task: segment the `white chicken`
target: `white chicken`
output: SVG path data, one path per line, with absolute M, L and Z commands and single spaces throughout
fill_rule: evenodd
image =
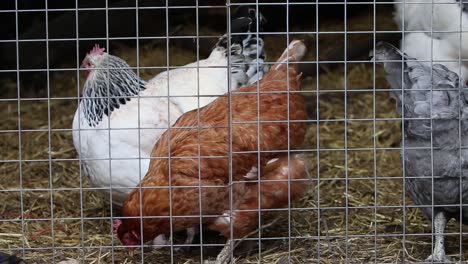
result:
M 468 79 L 468 63 L 464 60 L 468 59 L 468 14 L 466 10 L 465 4 L 455 0 L 406 0 L 403 5 L 399 0 L 395 5 L 396 9 L 394 14 L 394 18 L 401 30 L 409 31 L 405 35 L 404 39 L 401 44 L 401 50 L 411 57 L 421 60 L 427 61 L 425 64 L 435 63 L 442 64 L 457 74 L 460 73 L 463 79 Z
M 401 42 L 401 50 L 413 57 L 418 59 L 421 64 L 429 66 L 436 64 L 442 64 L 452 71 L 463 76 L 468 76 L 468 68 L 458 60 L 458 49 L 456 52 L 449 42 L 445 39 L 431 38 L 428 34 L 421 32 L 413 32 L 405 35 Z
M 228 57 L 230 53 L 231 90 L 254 82 L 261 78 L 268 68 L 264 63 L 265 55 L 263 48 L 263 40 L 250 33 L 252 29 L 256 29 L 256 18 L 261 26 L 265 21 L 262 15 L 250 7 L 242 7 L 236 11 L 231 22 L 231 33 L 244 33 L 231 36 L 231 46 L 227 48 L 228 34 L 221 37 L 208 58 L 170 71 L 161 73 L 148 82 L 140 79 L 122 59 L 104 52 L 104 49 L 97 46 L 84 58 L 82 65 L 86 70 L 87 78 L 83 88 L 83 96 L 73 119 L 73 143 L 80 157 L 84 171 L 89 177 L 91 184 L 108 196 L 113 204 L 120 206 L 129 193 L 145 175 L 149 166 L 151 150 L 158 139 L 177 119 L 183 113 L 204 106 L 228 91 Z

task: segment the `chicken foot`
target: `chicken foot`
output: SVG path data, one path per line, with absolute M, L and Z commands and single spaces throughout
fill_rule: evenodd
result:
M 229 239 L 228 239 L 225 245 L 221 251 L 217 256 L 216 260 L 213 261 L 207 260 L 204 261 L 204 264 L 226 264 L 230 263 L 229 259 L 230 261 L 231 254 L 236 245 L 233 240 Z M 234 260 L 233 258 L 232 263 L 235 263 L 235 259 Z
M 217 256 L 216 260 L 213 261 L 207 260 L 204 261 L 204 264 L 220 264 L 235 263 L 235 258 L 232 259 L 232 262 L 229 261 L 231 257 L 231 254 L 236 247 L 246 238 L 251 236 L 263 229 L 269 227 L 273 225 L 277 222 L 279 218 L 275 218 L 274 220 L 269 223 L 266 224 L 244 236 L 244 237 L 236 241 L 235 242 L 232 238 L 227 240 L 225 245 L 221 251 Z
M 444 241 L 444 232 L 447 220 L 443 212 L 438 212 L 434 218 L 434 232 L 435 240 L 433 252 L 426 260 L 428 261 L 435 262 L 450 263 L 452 262 L 451 258 L 446 256 L 445 252 Z

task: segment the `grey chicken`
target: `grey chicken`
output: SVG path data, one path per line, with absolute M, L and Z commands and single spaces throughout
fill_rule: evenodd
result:
M 441 64 L 435 64 L 431 67 L 418 62 L 387 43 L 379 43 L 376 48 L 374 60 L 383 62 L 387 77 L 392 89 L 391 96 L 397 101 L 397 108 L 404 121 L 404 131 L 402 155 L 405 173 L 406 191 L 416 205 L 420 206 L 425 216 L 433 222 L 435 241 L 433 254 L 426 260 L 440 262 L 451 262 L 450 258 L 446 256 L 444 244 L 444 231 L 447 221 L 453 218 L 468 224 L 468 208 L 460 205 L 468 203 L 468 150 L 460 147 L 468 145 L 468 104 L 466 91 L 460 87 L 461 82 L 459 76 Z
M 0 252 L 0 264 L 25 264 L 25 262 L 21 259 L 14 255 L 10 255 L 5 253 Z

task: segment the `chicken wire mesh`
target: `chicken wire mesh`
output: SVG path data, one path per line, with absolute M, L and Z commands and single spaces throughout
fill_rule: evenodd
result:
M 394 13 L 396 2 L 216 1 L 52 1 L 15 1 L 1 2 L 0 19 L 5 22 L 0 47 L 4 63 L 1 67 L 2 85 L 1 109 L 4 120 L 0 129 L 1 155 L 1 186 L 0 253 L 19 256 L 27 263 L 73 261 L 87 263 L 197 263 L 216 260 L 227 240 L 204 225 L 196 224 L 201 230 L 190 244 L 185 244 L 186 231 L 171 232 L 157 250 L 147 243 L 138 243 L 134 256 L 130 256 L 113 231 L 114 220 L 122 218 L 122 211 L 111 203 L 117 190 L 135 189 L 135 185 L 99 186 L 87 176 L 92 172 L 83 168 L 83 163 L 90 160 L 106 161 L 108 170 L 116 170 L 111 163 L 125 164 L 126 147 L 117 159 L 108 146 L 91 158 L 79 157 L 73 143 L 73 132 L 84 133 L 95 130 L 72 127 L 74 114 L 80 103 L 86 100 L 83 90 L 87 78 L 82 60 L 96 43 L 128 63 L 127 67 L 143 80 L 149 80 L 161 72 L 178 69 L 183 65 L 194 62 L 197 95 L 202 91 L 200 72 L 205 67 L 198 62 L 209 56 L 219 37 L 227 32 L 227 48 L 234 44 L 236 36 L 245 37 L 233 23 L 237 8 L 247 6 L 260 12 L 268 22 L 263 26 L 257 12 L 250 35 L 264 40 L 265 60 L 271 71 L 280 55 L 293 39 L 302 39 L 309 50 L 299 66 L 303 74 L 300 94 L 305 98 L 308 117 L 304 145 L 271 153 L 286 153 L 288 160 L 297 153 L 305 154 L 312 185 L 305 195 L 281 208 L 262 209 L 255 224 L 257 230 L 233 248 L 225 248 L 228 263 L 276 263 L 437 262 L 427 259 L 436 244 L 435 227 L 421 212 L 426 206 L 413 202 L 406 190 L 407 180 L 430 176 L 431 185 L 420 192 L 434 193 L 440 187 L 447 196 L 451 192 L 436 184 L 438 178 L 450 176 L 458 180 L 463 170 L 463 108 L 446 103 L 462 101 L 461 82 L 434 65 L 442 63 L 463 79 L 463 3 L 446 1 L 406 2 Z M 455 212 L 456 221 L 449 221 L 445 232 L 445 251 L 452 259 L 465 260 L 463 214 Z M 424 64 L 426 68 L 408 58 L 383 57 L 379 59 L 388 61 L 389 73 L 369 58 L 369 51 L 376 50 L 378 39 L 391 42 Z M 229 71 L 219 75 L 229 90 L 234 90 L 235 67 L 243 64 L 234 60 L 235 50 L 230 50 L 232 57 L 226 56 Z M 261 158 L 267 151 L 233 152 L 232 137 L 229 154 L 229 186 L 233 187 L 233 160 L 236 154 L 254 154 L 257 158 L 258 175 L 262 175 Z M 438 203 L 448 208 L 463 208 L 463 182 L 456 182 L 455 203 Z M 406 175 L 411 164 L 428 164 L 423 175 Z M 118 113 L 131 103 L 113 106 L 108 102 L 102 117 Z M 255 47 L 252 66 L 257 73 L 263 65 L 259 52 L 261 48 Z M 414 160 L 411 148 L 429 150 L 429 158 Z M 105 67 L 106 93 L 110 91 L 111 67 Z M 106 130 L 110 138 L 112 131 L 123 131 L 129 139 L 134 134 L 121 127 Z M 105 145 L 105 139 L 90 139 L 90 148 Z M 407 98 L 413 99 L 422 107 L 408 110 Z M 439 91 L 450 99 L 445 100 L 425 91 Z M 412 129 L 422 127 L 431 132 L 429 137 Z M 248 123 L 245 119 L 237 123 L 230 120 L 228 128 Z M 215 77 L 218 67 L 208 65 L 209 73 Z M 145 96 L 138 96 L 137 108 L 144 104 Z M 289 139 L 294 132 L 288 129 L 282 137 Z M 141 153 L 137 153 L 138 168 L 141 172 Z M 138 140 L 147 127 L 136 130 Z M 212 93 L 196 101 L 197 107 Z M 387 82 L 386 76 L 394 76 L 395 83 Z M 391 94 L 403 103 L 396 106 Z M 207 157 L 199 155 L 195 159 L 200 163 Z M 138 121 L 146 112 L 137 110 Z M 455 146 L 449 140 L 452 136 L 458 139 Z M 180 77 L 179 85 L 191 81 Z M 233 210 L 234 199 L 230 198 L 229 209 Z M 165 95 L 176 100 L 185 96 Z M 402 81 L 399 91 L 392 85 Z M 419 90 L 401 92 L 402 87 Z M 288 128 L 297 120 L 286 120 Z M 205 215 L 200 213 L 193 216 L 201 220 Z M 169 90 L 175 86 L 170 83 L 164 86 Z M 295 182 L 289 178 L 288 187 Z

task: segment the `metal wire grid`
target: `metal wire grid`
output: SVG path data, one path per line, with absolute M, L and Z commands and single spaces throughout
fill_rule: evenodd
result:
M 18 149 L 19 153 L 19 159 L 13 160 L 1 160 L 2 163 L 12 162 L 18 163 L 19 169 L 19 184 L 20 188 L 14 189 L 2 190 L 2 192 L 20 192 L 21 206 L 21 217 L 18 219 L 0 219 L 0 223 L 5 222 L 17 221 L 21 222 L 23 236 L 27 236 L 24 228 L 27 217 L 23 214 L 24 210 L 23 203 L 24 192 L 37 191 L 50 191 L 55 190 L 66 191 L 79 190 L 81 194 L 80 199 L 80 218 L 62 218 L 54 217 L 52 209 L 50 218 L 42 218 L 34 219 L 34 221 L 50 221 L 52 226 L 52 239 L 54 236 L 54 220 L 81 220 L 81 246 L 71 247 L 56 246 L 53 239 L 51 247 L 37 247 L 33 249 L 47 250 L 51 250 L 55 253 L 56 250 L 76 248 L 77 249 L 110 249 L 113 263 L 114 261 L 114 248 L 121 247 L 118 242 L 113 239 L 112 244 L 107 246 L 85 246 L 84 239 L 85 230 L 84 225 L 84 220 L 107 220 L 112 221 L 115 216 L 111 213 L 111 217 L 84 217 L 83 198 L 82 192 L 86 190 L 102 190 L 103 188 L 89 187 L 83 186 L 82 177 L 86 177 L 80 170 L 80 186 L 76 188 L 58 188 L 54 186 L 51 173 L 49 176 L 50 180 L 49 188 L 37 188 L 31 189 L 22 187 L 23 183 L 22 166 L 23 162 L 48 162 L 50 172 L 53 162 L 62 161 L 77 161 L 81 163 L 81 159 L 62 159 L 52 158 L 51 153 L 51 144 L 52 140 L 51 135 L 54 132 L 61 132 L 72 131 L 72 129 L 58 129 L 50 127 L 51 121 L 51 100 L 57 100 L 70 99 L 79 100 L 80 96 L 80 69 L 76 68 L 55 69 L 49 67 L 49 60 L 45 69 L 20 69 L 19 57 L 20 58 L 19 46 L 21 42 L 33 42 L 37 41 L 46 42 L 47 58 L 49 57 L 49 43 L 55 41 L 76 41 L 77 49 L 76 53 L 77 57 L 76 65 L 79 65 L 79 54 L 78 50 L 80 43 L 78 38 L 49 39 L 47 29 L 45 39 L 36 39 L 24 40 L 19 38 L 18 19 L 18 13 L 25 12 L 45 11 L 46 17 L 46 27 L 48 30 L 47 18 L 48 12 L 61 11 L 76 11 L 76 32 L 78 32 L 78 11 L 95 10 L 102 10 L 106 11 L 106 36 L 103 38 L 90 38 L 86 40 L 105 40 L 108 48 L 110 40 L 143 39 L 159 39 L 166 40 L 167 66 L 163 67 L 151 66 L 153 67 L 144 67 L 140 66 L 139 57 L 139 42 L 137 41 L 136 52 L 137 50 L 137 67 L 130 67 L 136 70 L 138 74 L 140 69 L 159 69 L 170 70 L 176 68 L 170 66 L 169 55 L 169 43 L 171 39 L 186 38 L 188 37 L 169 36 L 169 26 L 168 13 L 170 9 L 187 8 L 195 8 L 197 15 L 196 35 L 189 37 L 194 37 L 198 43 L 199 39 L 206 36 L 199 36 L 198 14 L 198 10 L 202 8 L 212 8 L 216 6 L 206 6 L 200 5 L 190 6 L 169 6 L 169 1 L 166 1 L 166 7 L 138 7 L 138 0 L 135 7 L 109 7 L 106 0 L 106 7 L 102 8 L 49 9 L 48 9 L 46 0 L 46 9 L 22 10 L 18 10 L 18 1 L 15 0 L 15 10 L 0 10 L 0 12 L 11 12 L 15 13 L 16 25 L 16 40 L 0 40 L 5 43 L 11 42 L 16 44 L 16 69 L 6 70 L 0 70 L 0 72 L 11 72 L 16 73 L 17 91 L 17 98 L 5 99 L 1 99 L 2 102 L 7 101 L 18 101 L 18 130 L 0 130 L 1 133 L 17 133 L 19 144 L 21 147 L 21 142 L 22 133 L 27 132 L 44 132 L 48 133 L 48 145 L 49 151 L 47 159 L 22 159 L 21 148 Z M 373 148 L 352 148 L 348 146 L 348 122 L 355 121 L 363 121 L 372 122 L 374 135 L 376 132 L 376 122 L 381 121 L 404 120 L 408 118 L 376 118 L 376 89 L 348 89 L 347 78 L 347 70 L 349 63 L 346 59 L 342 61 L 322 61 L 317 58 L 313 63 L 320 64 L 324 64 L 343 63 L 345 68 L 344 75 L 344 90 L 329 90 L 323 91 L 318 89 L 312 92 L 316 94 L 315 98 L 318 107 L 321 94 L 331 92 L 341 92 L 346 94 L 352 92 L 373 92 L 373 118 L 349 118 L 347 113 L 348 105 L 347 96 L 344 97 L 345 118 L 341 119 L 321 119 L 319 108 L 317 107 L 316 116 L 316 120 L 303 120 L 311 123 L 316 124 L 316 144 L 317 148 L 313 148 L 302 150 L 288 150 L 287 154 L 303 151 L 315 153 L 318 161 L 320 158 L 320 153 L 327 151 L 343 151 L 347 157 L 349 152 L 358 150 L 373 151 L 374 157 L 373 177 L 375 189 L 377 189 L 377 180 L 388 179 L 394 180 L 396 177 L 384 177 L 378 176 L 377 169 L 377 156 L 376 154 L 378 150 L 395 150 L 399 151 L 405 148 L 404 144 L 400 147 L 378 147 L 374 136 Z M 345 211 L 346 215 L 345 232 L 345 236 L 337 235 L 333 235 L 327 236 L 327 239 L 332 238 L 344 238 L 347 242 L 350 238 L 359 237 L 389 237 L 402 236 L 402 243 L 405 244 L 406 234 L 405 230 L 407 208 L 420 208 L 424 206 L 407 205 L 404 198 L 405 192 L 403 187 L 402 206 L 356 206 L 350 207 L 347 194 Z M 144 9 L 159 9 L 166 10 L 166 37 L 140 37 L 137 29 L 136 38 L 109 37 L 108 18 L 108 11 L 129 9 L 134 10 L 137 14 L 136 19 L 138 20 L 138 11 Z M 317 183 L 316 190 L 318 198 L 317 203 L 317 207 L 288 208 L 282 209 L 270 209 L 265 211 L 288 211 L 288 236 L 274 237 L 262 237 L 260 232 L 257 237 L 250 238 L 247 240 L 256 240 L 260 244 L 265 241 L 286 239 L 288 242 L 288 261 L 293 258 L 291 239 L 304 239 L 315 238 L 318 245 L 324 238 L 320 236 L 311 236 L 307 234 L 300 236 L 293 236 L 291 233 L 291 211 L 316 211 L 318 219 L 320 219 L 322 210 L 339 210 L 344 208 L 339 206 L 335 207 L 322 207 L 320 204 L 322 194 L 320 192 L 321 181 L 332 180 L 343 180 L 346 184 L 346 191 L 348 194 L 348 183 L 350 178 L 348 174 L 348 160 L 345 158 L 345 177 L 325 178 L 320 177 L 320 161 L 316 165 L 316 179 L 314 179 Z M 344 34 L 344 35 L 368 33 L 373 34 L 375 40 L 379 33 L 402 33 L 399 31 L 382 31 L 376 30 L 376 6 L 379 4 L 386 4 L 390 7 L 394 2 L 361 2 L 357 3 L 347 3 L 344 5 L 363 4 L 372 4 L 374 16 L 373 24 L 374 30 L 370 31 L 347 31 L 347 17 L 345 8 L 344 31 L 321 32 L 319 29 L 319 20 L 318 16 L 315 18 L 316 26 L 315 32 L 290 32 L 287 18 L 287 32 L 256 32 L 257 36 L 270 35 L 286 35 L 288 41 L 298 35 L 311 34 L 316 36 L 315 51 L 318 55 L 320 51 L 319 44 L 319 36 L 326 34 Z M 21 101 L 46 100 L 48 105 L 48 114 L 47 118 L 49 126 L 45 129 L 40 128 L 36 129 L 21 129 Z M 50 74 L 55 71 L 76 71 L 77 84 L 77 97 L 64 97 L 52 98 L 50 95 Z M 21 98 L 20 77 L 21 72 L 47 72 L 47 98 Z M 402 208 L 403 216 L 403 232 L 400 234 L 382 234 L 378 232 L 377 225 L 377 210 L 380 208 Z M 318 125 L 321 122 L 344 122 L 345 139 L 344 148 L 320 148 L 320 134 L 322 133 Z M 373 234 L 349 234 L 348 217 L 350 208 L 355 209 L 373 209 L 375 225 Z M 287 3 L 255 3 L 256 7 L 261 10 L 262 5 L 285 5 L 287 11 L 290 5 L 314 5 L 318 14 L 320 5 L 326 5 L 343 4 L 338 2 L 332 3 L 312 3 L 308 2 L 296 3 Z M 18 249 L 4 248 L 0 248 L 0 250 L 20 250 L 23 257 L 27 256 L 28 247 L 22 238 L 22 248 Z M 242 4 L 228 3 L 226 6 L 228 30 L 230 25 L 231 8 Z M 204 261 L 203 250 L 203 246 L 211 246 L 211 244 L 203 244 L 202 233 L 200 235 L 200 261 Z M 459 253 L 463 254 L 462 238 L 464 234 L 461 224 L 459 234 L 460 238 Z M 174 248 L 175 246 L 171 240 L 170 248 L 171 256 L 171 263 L 175 262 L 174 255 Z M 349 249 L 348 244 L 346 244 L 346 252 L 347 262 L 353 262 Z M 378 262 L 377 257 L 377 242 L 374 238 L 374 246 L 373 250 L 375 262 Z M 429 33 L 459 33 L 461 31 L 432 31 Z M 317 261 L 324 257 L 320 251 L 319 245 L 317 248 Z M 363 60 L 353 60 L 352 63 L 366 63 L 369 61 Z M 369 180 L 369 177 L 351 178 L 354 180 Z M 53 207 L 53 196 L 51 191 L 50 202 L 51 209 Z M 347 58 L 347 42 L 345 37 L 345 58 Z M 372 71 L 374 77 L 376 74 L 376 67 L 374 63 Z M 230 154 L 253 153 L 251 152 L 232 152 L 231 150 Z M 316 227 L 320 235 L 322 226 L 320 224 Z M 424 236 L 428 233 L 422 234 L 410 234 L 413 236 Z M 319 66 L 316 69 L 316 76 L 320 75 Z M 317 77 L 316 82 L 317 87 L 320 87 L 320 81 Z M 461 64 L 464 60 L 460 57 L 456 61 Z M 262 251 L 260 246 L 258 252 L 260 260 Z M 391 89 L 378 89 L 379 92 L 388 91 Z M 142 252 L 140 261 L 144 262 L 144 256 Z M 374 195 L 375 202 L 377 199 L 377 193 L 375 190 Z M 402 135 L 404 132 L 404 122 L 402 122 Z M 200 55 L 197 51 L 197 61 L 200 60 Z M 459 205 L 451 205 L 454 206 L 464 206 L 461 200 Z M 375 78 L 373 80 L 373 87 L 376 87 Z M 199 156 L 196 157 L 201 161 L 204 157 Z M 195 217 L 203 217 L 200 207 L 200 215 Z M 178 217 L 171 214 L 171 219 Z M 78 0 L 75 0 L 76 5 L 78 8 Z M 425 31 L 411 31 L 412 32 L 427 32 Z M 405 178 L 404 171 L 401 179 Z M 110 197 L 112 200 L 112 192 L 110 192 Z M 259 224 L 262 220 L 259 216 Z M 431 3 L 422 2 L 426 5 Z M 433 64 L 433 59 L 429 61 Z M 120 187 L 110 187 L 115 189 Z M 231 258 L 235 257 L 231 253 Z M 261 152 L 252 152 L 259 154 Z M 402 181 L 404 187 L 405 181 Z M 232 174 L 230 178 L 232 181 Z
M 463 256 L 463 231 L 462 227 L 463 213 L 463 190 L 462 185 L 464 174 L 463 176 L 462 161 L 462 150 L 461 131 L 462 127 L 461 118 L 458 119 L 458 130 L 459 128 L 458 139 L 460 144 L 458 149 L 460 161 L 458 170 L 460 171 L 459 205 L 446 205 L 448 206 L 459 207 L 459 218 L 457 219 L 459 222 L 459 243 L 458 248 L 460 256 Z M 435 7 L 436 3 L 430 1 L 431 9 L 430 30 L 424 32 L 431 37 L 430 65 L 431 69 L 435 63 L 445 63 L 438 60 L 434 60 L 434 33 L 439 33 L 434 28 L 434 23 Z M 435 232 L 435 222 L 436 212 L 434 204 L 434 182 L 435 178 L 434 167 L 434 148 L 430 146 L 431 168 L 431 196 L 432 204 L 431 209 L 432 213 L 431 230 Z M 462 30 L 463 1 L 460 1 L 460 3 L 456 2 L 452 4 L 460 4 L 460 9 L 459 28 L 451 33 L 459 33 L 459 42 L 458 59 L 452 61 L 458 62 L 458 70 L 457 74 L 461 77 L 462 65 L 463 61 L 461 56 L 462 52 L 461 49 L 463 28 Z M 405 30 L 406 28 L 405 20 L 406 16 L 405 9 L 405 2 L 403 2 L 402 15 L 402 27 L 403 31 L 402 38 L 402 43 L 404 42 L 406 35 L 411 32 Z M 402 151 L 402 165 L 404 169 L 406 165 L 405 151 Z M 406 120 L 405 113 L 404 104 L 401 105 L 402 120 Z M 431 132 L 430 141 L 430 145 L 434 147 L 434 136 Z M 403 181 L 403 195 L 406 196 L 406 181 Z M 435 243 L 435 235 L 431 236 L 431 246 L 434 247 Z M 406 222 L 406 212 L 404 209 L 403 214 L 403 226 Z M 405 132 L 405 122 L 402 122 L 402 136 Z M 433 131 L 433 119 L 430 119 L 430 130 Z M 461 90 L 456 87 L 455 89 L 458 93 L 459 98 L 461 98 Z M 401 92 L 402 100 L 405 100 L 405 94 L 403 90 Z M 405 138 L 402 141 L 402 148 L 405 149 Z M 430 106 L 434 105 L 432 95 L 430 101 Z M 433 117 L 433 109 L 431 106 L 430 111 L 430 116 Z M 406 235 L 403 231 L 403 243 L 405 243 Z M 403 168 L 403 178 L 409 177 L 405 175 L 405 171 Z M 431 79 L 433 79 L 434 72 L 431 70 Z M 402 81 L 404 78 L 404 73 L 402 70 Z M 402 61 L 402 69 L 405 67 Z M 438 87 L 432 87 L 436 91 Z M 405 52 L 404 46 L 402 48 L 403 52 Z M 462 83 L 460 86 L 464 88 Z M 405 230 L 405 225 L 402 229 Z M 432 259 L 430 262 L 434 262 Z

